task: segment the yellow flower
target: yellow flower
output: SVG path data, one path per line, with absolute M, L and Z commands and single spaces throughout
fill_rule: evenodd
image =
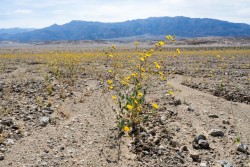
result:
M 124 126 L 123 129 L 125 132 L 129 132 L 130 131 L 130 127 L 126 126 Z
M 154 52 L 154 49 L 150 49 L 151 50 L 147 51 L 151 53 Z
M 156 68 L 160 69 L 162 67 L 156 62 L 154 62 Z
M 113 58 L 113 55 L 111 54 L 109 54 L 109 57 Z
M 147 56 L 145 57 L 149 57 L 153 54 L 149 53 L 144 54 Z
M 111 80 L 109 80 L 107 81 L 110 86 L 113 82 L 112 80 Z
M 144 61 L 146 59 L 142 57 L 141 56 L 140 61 Z
M 128 110 L 132 110 L 133 108 L 133 106 L 129 104 L 127 104 L 126 107 Z
M 220 58 L 220 55 L 217 55 L 217 58 Z
M 160 71 L 159 73 L 158 71 L 159 75 L 163 76 L 164 75 L 163 72 Z
M 130 80 L 130 76 L 129 76 L 124 79 L 128 81 Z
M 108 73 L 112 73 L 112 70 L 108 70 Z
M 135 98 L 134 103 L 137 104 L 138 104 L 138 102 Z
M 144 72 L 145 72 L 145 70 L 142 66 L 141 71 Z
M 158 46 L 163 46 L 165 44 L 163 43 L 165 42 L 161 41 L 157 43 L 160 45 Z
M 172 96 L 173 94 L 173 92 L 171 91 L 169 91 L 169 95 Z
M 109 89 L 113 90 L 111 89 L 115 88 L 113 86 L 109 86 Z
M 122 80 L 121 83 L 124 85 L 128 85 L 129 83 L 125 81 Z
M 176 49 L 176 51 L 179 55 L 180 54 L 180 50 L 178 49 Z
M 138 106 L 137 109 L 139 111 L 141 111 L 141 106 Z
M 158 109 L 159 108 L 158 104 L 154 103 L 151 104 L 153 108 Z
M 132 72 L 131 76 L 134 77 L 137 75 L 133 73 Z
M 112 98 L 114 100 L 118 99 L 117 98 L 117 96 L 113 95 Z
M 139 92 L 137 95 L 138 99 L 139 98 L 143 96 L 143 93 Z
M 161 80 L 164 81 L 166 80 L 166 77 L 162 76 L 161 75 Z
M 167 35 L 166 38 L 167 40 L 172 39 L 173 39 L 171 35 Z

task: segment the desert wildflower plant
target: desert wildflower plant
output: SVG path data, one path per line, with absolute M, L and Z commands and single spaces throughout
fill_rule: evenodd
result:
M 160 61 L 153 57 L 156 50 L 161 51 L 163 46 L 164 45 L 171 41 L 174 41 L 175 37 L 168 35 L 166 37 L 166 41 L 160 41 L 156 43 L 154 48 L 142 51 L 138 47 L 140 42 L 136 41 L 135 44 L 136 50 L 133 55 L 121 56 L 115 51 L 116 47 L 112 46 L 110 50 L 106 54 L 108 65 L 106 76 L 106 82 L 102 83 L 107 86 L 105 86 L 105 91 L 108 91 L 112 100 L 113 100 L 116 105 L 115 112 L 116 112 L 117 122 L 120 131 L 126 134 L 130 135 L 137 131 L 141 125 L 141 123 L 148 121 L 149 116 L 157 114 L 157 110 L 161 107 L 155 102 L 150 103 L 152 104 L 148 104 L 145 99 L 147 95 L 147 91 L 150 85 L 149 83 L 155 76 L 160 80 L 166 80 L 165 74 L 162 70 L 164 64 Z M 178 48 L 177 52 L 179 55 L 180 51 Z

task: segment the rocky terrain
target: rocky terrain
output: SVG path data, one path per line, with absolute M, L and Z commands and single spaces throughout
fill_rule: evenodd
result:
M 177 61 L 165 69 L 169 74 L 166 82 L 153 79 L 146 99 L 149 103 L 154 101 L 158 103 L 160 107 L 156 116 L 150 117 L 148 121 L 142 124 L 139 135 L 129 137 L 121 137 L 117 129 L 115 114 L 113 112 L 113 104 L 108 95 L 102 92 L 102 85 L 97 75 L 92 74 L 105 69 L 102 60 L 87 61 L 84 65 L 85 71 L 80 73 L 74 85 L 66 82 L 61 82 L 55 79 L 51 82 L 52 90 L 48 89 L 46 81 L 39 71 L 41 65 L 45 69 L 45 65 L 37 62 L 23 61 L 19 59 L 8 61 L 4 59 L 6 66 L 0 75 L 0 166 L 8 167 L 59 166 L 143 166 L 167 166 L 232 167 L 245 167 L 250 166 L 249 154 L 250 130 L 249 81 L 245 80 L 249 72 L 249 68 L 227 71 L 223 71 L 229 74 L 228 80 L 233 81 L 224 84 L 226 88 L 218 95 L 203 87 L 210 87 L 219 77 L 209 77 L 211 70 L 204 71 L 200 68 L 194 72 L 190 65 L 176 66 Z M 226 86 L 235 82 L 241 86 L 238 94 L 234 93 L 233 98 L 227 98 L 232 88 Z M 210 78 L 200 84 L 196 81 L 201 81 L 201 76 Z M 185 61 L 187 57 L 176 59 L 180 62 Z M 174 95 L 169 94 L 170 84 Z M 243 63 L 250 58 L 244 57 Z M 93 71 L 93 63 L 97 68 Z

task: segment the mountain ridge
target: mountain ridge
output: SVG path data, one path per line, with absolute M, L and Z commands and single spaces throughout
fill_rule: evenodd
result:
M 61 25 L 54 24 L 48 27 L 40 29 L 36 29 L 31 31 L 18 33 L 14 34 L 1 34 L 0 30 L 0 40 L 5 40 L 25 42 L 40 41 L 70 40 L 94 40 L 107 39 L 127 37 L 145 35 L 162 35 L 173 34 L 180 37 L 195 37 L 218 36 L 248 37 L 250 37 L 250 25 L 243 23 L 233 23 L 226 21 L 208 18 L 192 18 L 181 16 L 174 17 L 152 17 L 145 19 L 128 20 L 123 22 L 107 23 L 95 21 L 87 21 L 73 20 L 65 24 Z

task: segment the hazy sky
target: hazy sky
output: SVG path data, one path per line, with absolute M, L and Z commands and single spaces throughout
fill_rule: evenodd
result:
M 250 24 L 250 0 L 0 0 L 0 28 L 22 27 L 25 28 L 40 28 L 49 26 L 55 23 L 60 25 L 71 21 L 72 20 L 98 21 L 105 22 L 116 22 L 144 18 L 159 16 L 184 16 L 196 18 L 212 18 L 234 22 Z

